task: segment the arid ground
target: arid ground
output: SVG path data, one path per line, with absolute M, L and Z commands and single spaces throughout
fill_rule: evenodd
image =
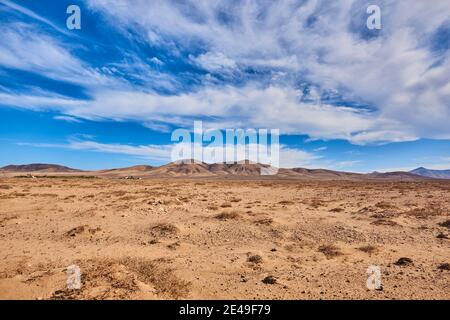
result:
M 385 182 L 341 181 L 275 181 L 208 179 L 153 179 L 133 180 L 73 177 L 41 178 L 1 178 L 0 183 L 0 299 L 424 299 L 450 299 L 450 181 Z M 76 264 L 82 270 L 82 286 L 80 290 L 66 289 L 66 267 Z M 366 288 L 367 268 L 372 265 L 380 266 L 382 290 L 370 290 Z

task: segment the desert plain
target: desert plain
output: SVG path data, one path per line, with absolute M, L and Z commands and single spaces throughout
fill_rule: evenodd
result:
M 62 176 L 58 177 L 1 177 L 0 182 L 0 299 L 450 299 L 450 181 L 437 180 L 415 181 L 333 181 L 183 178 L 151 179 L 123 179 Z M 80 266 L 81 274 L 81 289 L 67 289 L 67 268 L 72 265 Z M 369 265 L 380 267 L 382 288 L 371 290 L 366 285 Z

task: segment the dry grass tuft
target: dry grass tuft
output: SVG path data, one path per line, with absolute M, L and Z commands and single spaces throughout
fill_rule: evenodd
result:
M 223 203 L 219 206 L 223 208 L 228 208 L 232 207 L 232 204 L 228 202 L 224 202 L 226 203 Z
M 139 280 L 146 283 L 150 283 L 155 287 L 157 295 L 168 296 L 175 299 L 186 297 L 188 295 L 190 287 L 190 283 L 176 277 L 172 269 L 169 269 L 163 265 L 167 262 L 163 259 L 151 260 L 147 260 L 140 258 L 127 258 L 119 261 L 128 268 L 127 269 L 136 273 Z
M 273 219 L 269 217 L 263 217 L 261 218 L 260 218 L 254 221 L 255 224 L 258 225 L 271 225 L 273 223 Z
M 381 209 L 395 209 L 396 207 L 396 206 L 388 202 L 384 201 L 379 201 L 381 202 L 376 203 L 374 206 Z
M 254 255 L 250 255 L 247 259 L 247 261 L 254 264 L 258 264 L 262 263 L 263 260 L 261 256 L 256 254 Z
M 178 228 L 174 225 L 170 223 L 159 223 L 152 225 L 150 228 L 150 232 L 153 237 L 165 237 L 174 235 L 178 233 Z
M 223 212 L 215 216 L 215 218 L 219 220 L 224 220 L 237 219 L 241 216 L 236 211 L 232 211 L 230 212 Z
M 363 246 L 356 248 L 361 251 L 369 254 L 370 255 L 377 252 L 378 250 L 378 248 L 372 245 L 367 245 Z
M 388 219 L 378 219 L 370 223 L 373 225 L 388 226 L 396 226 L 400 225 L 396 222 Z
M 295 203 L 293 201 L 283 200 L 284 201 L 279 201 L 278 204 L 285 205 L 291 205 Z
M 337 246 L 330 244 L 328 245 L 323 245 L 318 248 L 318 251 L 322 253 L 326 256 L 327 259 L 330 259 L 334 258 L 343 254 Z

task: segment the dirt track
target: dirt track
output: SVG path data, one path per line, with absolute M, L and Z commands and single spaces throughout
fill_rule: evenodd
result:
M 3 178 L 0 183 L 0 299 L 305 299 L 411 299 L 450 299 L 450 182 L 315 182 L 293 181 L 123 180 L 104 179 L 56 178 L 21 179 Z M 66 286 L 66 267 L 75 264 L 82 270 L 82 289 L 69 291 Z M 383 291 L 366 289 L 367 269 L 372 264 L 381 268 Z

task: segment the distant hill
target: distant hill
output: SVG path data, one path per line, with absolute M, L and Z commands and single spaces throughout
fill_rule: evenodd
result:
M 386 179 L 406 181 L 430 179 L 430 177 L 426 177 L 418 175 L 415 174 L 410 172 L 397 171 L 395 172 L 375 172 L 365 175 L 366 177 L 374 179 Z
M 409 172 L 411 173 L 425 177 L 440 179 L 450 179 L 450 170 L 435 170 L 429 169 L 422 167 L 418 167 L 420 168 L 415 169 Z
M 274 170 L 269 165 L 256 163 L 248 161 L 233 163 L 222 163 L 208 164 L 203 162 L 191 160 L 185 160 L 183 161 L 170 163 L 159 167 L 140 165 L 131 167 L 93 171 L 83 171 L 59 165 L 48 164 L 10 165 L 0 169 L 0 171 L 9 176 L 14 176 L 18 173 L 31 173 L 37 176 L 43 176 L 51 173 L 55 175 L 86 175 L 113 178 L 215 178 L 238 179 L 242 178 L 255 179 L 281 179 L 304 180 L 380 180 L 411 181 L 435 178 L 450 179 L 450 171 L 427 170 L 423 168 L 419 168 L 410 172 L 389 172 L 383 173 L 375 172 L 368 174 L 345 172 L 322 169 L 290 168 L 281 168 L 277 170 L 275 175 L 266 175 Z M 447 176 L 443 175 L 446 171 Z
M 50 173 L 61 172 L 81 172 L 81 170 L 79 170 L 71 168 L 64 166 L 52 164 L 28 164 L 26 165 L 10 165 L 0 168 L 0 170 L 11 172 L 18 172 L 22 173 L 31 172 L 46 172 Z

